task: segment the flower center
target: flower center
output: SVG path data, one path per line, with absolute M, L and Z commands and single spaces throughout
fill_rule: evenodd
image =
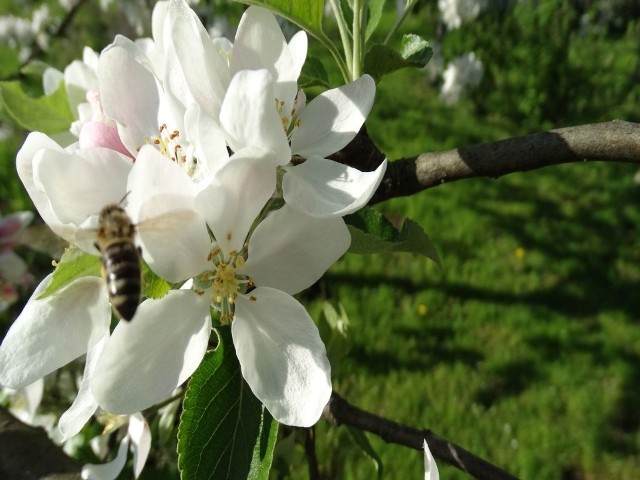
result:
M 198 160 L 193 151 L 193 147 L 181 144 L 181 134 L 179 130 L 170 130 L 166 123 L 159 126 L 159 134 L 152 137 L 144 136 L 144 143 L 156 146 L 162 154 L 183 168 L 183 169 L 191 178 L 195 178 L 198 165 Z
M 209 255 L 208 260 L 212 262 L 212 269 L 203 273 L 194 280 L 194 288 L 196 292 L 202 295 L 207 291 L 210 295 L 212 306 L 221 313 L 221 321 L 229 324 L 233 317 L 235 301 L 239 294 L 243 294 L 254 284 L 250 277 L 237 273 L 237 269 L 241 268 L 245 264 L 245 259 L 243 255 L 234 250 L 226 259 L 219 247 L 215 247 Z
M 300 127 L 300 120 L 297 116 L 299 112 L 297 111 L 298 107 L 297 99 L 290 111 L 287 111 L 285 102 L 276 98 L 275 101 L 276 108 L 280 116 L 283 127 L 288 138 L 290 139 L 291 135 L 295 128 Z

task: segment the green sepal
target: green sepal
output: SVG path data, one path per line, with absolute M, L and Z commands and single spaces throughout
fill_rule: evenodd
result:
M 399 51 L 387 45 L 379 44 L 372 45 L 365 55 L 364 66 L 364 71 L 372 76 L 378 81 L 385 75 L 389 74 L 404 68 L 423 68 L 428 62 L 433 55 L 433 51 L 428 42 L 418 35 L 412 34 L 403 35 L 402 43 Z
M 414 253 L 428 257 L 441 267 L 441 262 L 435 246 L 429 237 L 418 223 L 405 218 L 400 229 L 393 225 L 384 215 L 369 207 L 365 207 L 357 212 L 344 217 L 351 234 L 352 240 L 349 252 L 363 254 L 398 252 Z
M 66 250 L 57 264 L 52 277 L 51 281 L 46 289 L 39 295 L 38 300 L 45 298 L 57 292 L 79 278 L 90 276 L 101 276 L 101 264 L 99 256 L 88 254 L 76 246 L 72 246 Z
M 237 479 L 268 480 L 277 436 L 278 424 L 251 391 L 243 378 L 233 344 L 229 326 L 215 328 L 218 335 L 218 344 L 215 350 L 208 352 L 189 382 L 185 395 L 178 433 L 178 466 L 182 480 L 211 479 Z
M 67 131 L 74 120 L 69 107 L 64 82 L 60 82 L 59 86 L 55 92 L 49 95 L 45 95 L 35 98 L 26 94 L 19 81 L 0 82 L 0 104 L 5 112 L 16 124 L 25 129 L 51 134 Z

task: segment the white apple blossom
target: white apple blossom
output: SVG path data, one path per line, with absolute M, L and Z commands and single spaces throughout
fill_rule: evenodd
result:
M 438 0 L 438 7 L 440 10 L 443 21 L 449 30 L 457 29 L 464 23 L 475 20 L 480 12 L 484 4 L 483 0 Z
M 317 329 L 303 306 L 291 296 L 316 282 L 327 268 L 345 252 L 350 242 L 349 232 L 341 218 L 318 219 L 301 214 L 287 206 L 271 213 L 252 231 L 252 224 L 273 191 L 275 184 L 271 166 L 261 158 L 245 157 L 228 163 L 198 195 L 197 202 L 216 241 L 208 254 L 200 258 L 202 274 L 194 278 L 192 290 L 172 291 L 160 300 L 147 300 L 141 304 L 135 322 L 118 324 L 101 356 L 92 385 L 93 392 L 102 408 L 119 413 L 128 413 L 141 410 L 165 398 L 193 372 L 204 355 L 211 328 L 210 307 L 219 310 L 222 323 L 231 323 L 232 335 L 243 376 L 256 396 L 278 421 L 289 425 L 310 426 L 317 421 L 331 393 L 330 366 Z M 174 170 L 179 168 L 172 163 L 167 162 Z
M 113 150 L 102 148 L 80 149 L 71 152 L 62 148 L 43 134 L 32 132 L 17 156 L 18 173 L 41 216 L 56 233 L 71 242 L 76 242 L 89 253 L 97 253 L 93 244 L 95 233 L 90 236 L 82 236 L 105 205 L 119 202 L 126 194 L 128 215 L 139 225 L 139 239 L 143 257 L 152 268 L 174 282 L 184 280 L 200 272 L 200 264 L 191 259 L 199 252 L 205 256 L 210 247 L 209 237 L 203 219 L 194 209 L 196 191 L 191 181 L 180 182 L 174 171 L 160 168 L 156 165 L 172 165 L 152 147 L 141 149 L 134 166 L 131 159 Z M 50 276 L 41 282 L 23 311 L 10 328 L 0 348 L 0 385 L 21 388 L 87 353 L 85 373 L 76 401 L 60 420 L 60 430 L 66 438 L 77 432 L 98 407 L 89 387 L 97 358 L 108 337 L 111 314 L 106 287 L 101 277 L 80 277 L 47 297 L 39 298 L 50 282 Z M 142 227 L 145 223 L 153 227 L 146 230 Z
M 297 89 L 297 81 L 306 58 L 307 42 L 306 32 L 298 32 L 287 42 L 273 14 L 267 10 L 259 7 L 248 7 L 241 20 L 229 56 L 228 68 L 220 51 L 213 46 L 208 34 L 193 11 L 181 0 L 170 0 L 164 29 L 171 32 L 166 46 L 171 44 L 182 69 L 184 81 L 195 101 L 214 119 L 219 116 L 223 129 L 230 116 L 237 118 L 239 105 L 253 105 L 261 97 L 245 75 L 244 81 L 232 81 L 240 71 L 265 69 L 270 73 L 273 83 L 274 100 L 286 137 L 291 147 L 291 154 L 309 159 L 301 166 L 287 165 L 283 186 L 284 199 L 294 208 L 303 213 L 319 217 L 346 215 L 362 207 L 370 198 L 379 184 L 386 168 L 386 161 L 374 172 L 362 172 L 324 158 L 344 148 L 357 134 L 372 106 L 375 93 L 375 84 L 372 78 L 366 75 L 347 85 L 322 93 L 306 106 L 305 94 Z M 233 140 L 227 139 L 233 151 Z M 241 99 L 230 103 L 229 98 Z

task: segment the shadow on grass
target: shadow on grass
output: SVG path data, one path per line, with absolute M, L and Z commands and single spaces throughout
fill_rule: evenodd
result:
M 407 344 L 411 341 L 412 347 L 408 347 L 400 351 L 396 350 L 383 350 L 359 343 L 354 344 L 349 355 L 354 361 L 361 365 L 366 365 L 367 370 L 375 374 L 387 374 L 391 372 L 402 370 L 406 371 L 425 372 L 439 364 L 463 364 L 469 366 L 474 366 L 484 358 L 478 350 L 457 346 L 450 340 L 454 335 L 453 329 L 449 327 L 431 326 L 427 328 L 410 327 L 404 326 L 393 326 L 389 335 Z

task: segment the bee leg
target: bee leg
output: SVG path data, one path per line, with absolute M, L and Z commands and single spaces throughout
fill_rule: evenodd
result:
M 102 250 L 101 250 L 99 245 L 98 242 L 94 242 L 94 244 L 93 244 L 96 249 L 100 252 L 102 252 Z

